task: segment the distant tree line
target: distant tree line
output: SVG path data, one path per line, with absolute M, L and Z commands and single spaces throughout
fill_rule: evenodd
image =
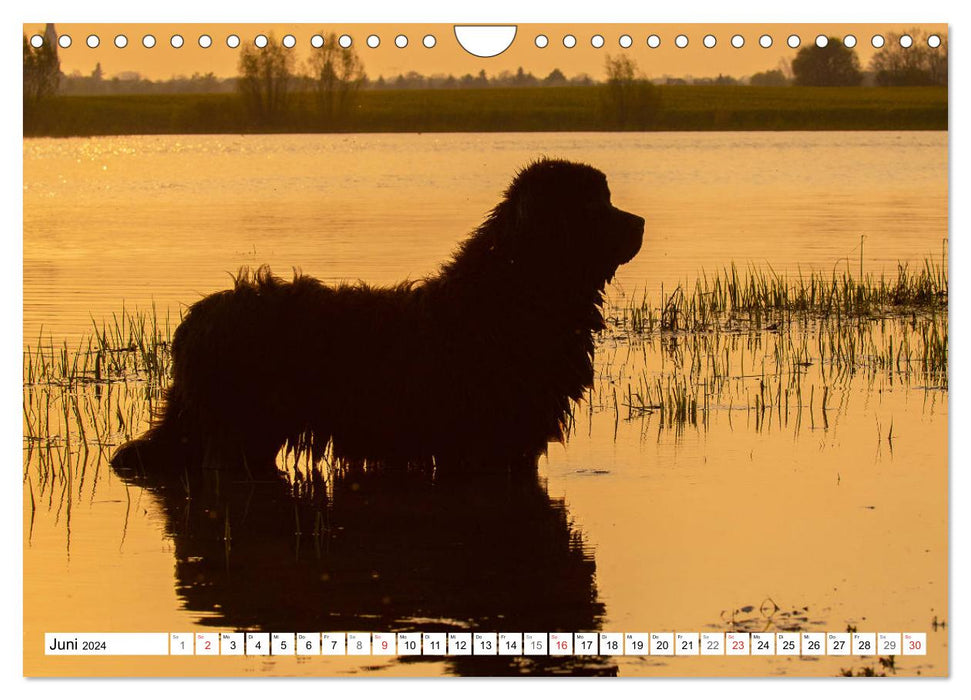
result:
M 221 79 L 212 73 L 177 76 L 163 80 L 150 80 L 130 70 L 106 79 L 99 63 L 90 75 L 84 75 L 77 71 L 60 76 L 60 94 L 160 94 L 187 93 L 230 93 L 238 90 L 239 79 L 235 76 Z M 380 76 L 372 80 L 365 75 L 360 78 L 359 89 L 466 89 L 504 87 L 538 87 L 545 86 L 592 85 L 597 82 L 586 73 L 567 78 L 559 69 L 555 69 L 542 79 L 520 68 L 516 72 L 505 71 L 489 76 L 484 70 L 475 75 L 467 74 L 457 77 L 451 74 L 435 74 L 426 76 L 414 71 L 389 77 Z M 314 75 L 292 75 L 292 86 L 295 91 L 314 89 Z M 354 55 L 341 49 L 342 56 Z
M 150 80 L 133 71 L 123 72 L 109 78 L 105 78 L 99 62 L 90 75 L 84 75 L 77 71 L 61 76 L 60 93 L 71 95 L 134 94 L 228 93 L 236 90 L 237 78 L 220 78 L 211 73 L 195 73 L 190 76 L 176 76 L 166 80 Z

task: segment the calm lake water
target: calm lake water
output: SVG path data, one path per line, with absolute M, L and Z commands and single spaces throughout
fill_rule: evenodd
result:
M 25 673 L 47 675 L 463 674 L 528 671 L 674 675 L 835 675 L 846 668 L 883 670 L 873 657 L 619 657 L 567 665 L 488 667 L 458 660 L 334 659 L 46 659 L 40 651 L 44 631 L 186 631 L 253 628 L 269 631 L 431 629 L 662 631 L 779 630 L 927 632 L 929 655 L 895 658 L 898 675 L 947 675 L 948 621 L 947 463 L 948 399 L 946 387 L 923 378 L 876 372 L 835 378 L 815 364 L 802 375 L 802 392 L 815 391 L 815 404 L 759 423 L 743 405 L 760 380 L 750 370 L 771 360 L 780 335 L 766 331 L 730 350 L 733 364 L 747 366 L 704 424 L 666 426 L 657 413 L 631 414 L 614 403 L 634 381 L 668 372 L 674 355 L 663 341 L 640 343 L 611 328 L 598 345 L 598 380 L 565 445 L 553 445 L 540 466 L 541 482 L 515 491 L 471 486 L 444 493 L 420 484 L 369 480 L 337 487 L 323 527 L 272 486 L 230 485 L 216 500 L 155 484 L 126 484 L 108 467 L 106 451 L 56 444 L 51 457 L 25 451 L 24 516 Z M 24 141 L 24 343 L 43 335 L 75 342 L 98 320 L 135 306 L 172 312 L 229 283 L 228 272 L 265 262 L 284 275 L 293 267 L 326 280 L 389 282 L 430 274 L 498 200 L 516 169 L 540 154 L 589 161 L 607 173 L 615 204 L 648 220 L 644 250 L 618 274 L 612 297 L 667 290 L 733 262 L 783 272 L 859 268 L 861 234 L 865 270 L 895 274 L 897 264 L 940 258 L 947 231 L 947 133 L 792 133 L 529 134 L 123 137 Z M 84 388 L 82 405 L 112 415 L 142 388 L 137 382 L 114 388 L 114 399 Z M 38 420 L 46 389 L 24 389 L 32 420 Z M 234 523 L 231 549 L 226 546 L 224 519 Z M 824 385 L 829 397 L 826 417 L 818 404 Z M 148 415 L 141 405 L 133 419 L 143 428 Z
M 667 288 L 733 262 L 791 272 L 859 265 L 860 235 L 864 236 L 864 269 L 895 274 L 897 263 L 939 256 L 947 233 L 947 134 L 942 132 L 730 133 L 670 134 L 485 134 L 214 136 L 148 136 L 83 139 L 27 139 L 24 143 L 24 332 L 28 343 L 43 329 L 58 338 L 82 331 L 126 305 L 173 311 L 227 285 L 239 267 L 266 264 L 285 276 L 295 267 L 321 279 L 387 283 L 432 274 L 499 199 L 516 170 L 540 154 L 590 162 L 607 173 L 615 205 L 646 217 L 647 227 L 643 252 L 620 272 L 615 287 L 629 291 Z

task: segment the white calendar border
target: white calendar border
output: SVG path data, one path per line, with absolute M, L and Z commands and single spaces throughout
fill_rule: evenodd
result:
M 310 20 L 397 21 L 493 22 L 528 21 L 746 21 L 757 22 L 960 21 L 954 34 L 958 44 L 971 34 L 971 26 L 955 2 L 936 0 L 886 0 L 863 9 L 844 0 L 818 0 L 796 6 L 763 0 L 732 5 L 714 0 L 697 0 L 693 3 L 588 2 L 585 9 L 576 4 L 527 5 L 518 0 L 491 0 L 478 7 L 437 0 L 419 7 L 382 0 L 338 6 L 280 0 L 263 5 L 226 3 L 230 8 L 213 9 L 215 4 L 186 0 L 139 4 L 103 1 L 95 6 L 62 0 L 51 0 L 38 4 L 5 6 L 5 41 L 8 86 L 17 84 L 20 47 L 11 42 L 11 25 L 50 18 L 59 21 L 210 21 L 224 19 L 243 21 L 306 21 Z M 245 679 L 150 682 L 138 679 L 83 680 L 86 690 L 102 698 L 139 696 L 140 700 L 171 699 L 172 692 L 202 694 L 227 685 L 235 699 L 264 697 L 270 686 Z M 952 356 L 949 397 L 951 465 L 969 465 L 968 435 L 952 428 L 968 421 L 967 397 L 971 397 L 968 372 L 971 345 L 966 325 L 951 326 Z M 969 672 L 961 673 L 954 661 L 969 652 L 967 626 L 953 623 L 964 618 L 964 607 L 951 595 L 948 635 L 952 681 L 901 682 L 880 683 L 882 697 L 913 699 L 916 693 L 932 692 L 937 696 L 967 696 Z M 833 680 L 825 683 L 795 680 L 731 680 L 720 681 L 738 695 L 777 698 L 782 687 L 788 699 L 831 697 L 858 692 L 860 684 Z M 951 469 L 949 594 L 969 580 L 967 550 L 954 547 L 954 541 L 969 542 L 968 516 L 953 505 L 971 501 L 967 474 Z M 13 162 L 22 164 L 21 137 L 6 136 L 5 192 L 7 231 L 18 231 L 22 226 L 16 201 L 22 197 L 20 167 L 8 167 Z M 22 675 L 23 615 L 13 614 L 12 630 L 0 637 L 0 661 L 4 666 L 4 686 L 27 684 Z M 21 236 L 9 236 L 3 257 L 5 289 L 4 321 L 23 312 L 15 291 L 22 282 L 19 266 L 22 259 Z M 967 75 L 971 75 L 971 50 L 961 45 L 951 56 L 952 85 L 963 79 L 962 87 L 949 93 L 952 124 L 969 119 Z M 428 698 L 454 694 L 456 686 L 431 680 L 400 680 L 362 688 L 357 680 L 346 689 L 362 695 L 386 694 L 402 687 Z M 20 454 L 19 407 L 9 398 L 19 377 L 9 370 L 2 374 L 0 417 L 5 446 L 16 444 Z M 967 244 L 957 240 L 956 231 L 971 231 L 966 199 L 951 196 L 951 262 L 954 271 L 971 268 Z M 968 191 L 969 148 L 964 128 L 959 128 L 952 153 L 951 192 Z M 32 682 L 17 689 L 33 698 L 66 700 L 74 690 L 72 682 Z M 587 698 L 592 686 L 550 679 L 532 682 L 529 688 L 555 688 L 559 698 Z M 4 513 L 7 534 L 23 530 L 21 490 L 7 487 L 8 503 Z M 686 683 L 711 692 L 719 681 L 651 679 L 650 692 L 684 692 Z M 470 680 L 462 683 L 463 700 L 492 699 L 500 687 L 493 682 Z M 0 347 L 3 368 L 19 366 L 21 324 L 14 323 L 14 339 Z M 6 601 L 23 600 L 23 576 L 8 576 L 1 583 Z M 23 572 L 23 541 L 7 536 L 2 544 L 6 561 L 18 561 Z M 613 683 L 610 692 L 620 697 L 642 698 L 647 686 L 637 683 Z M 957 274 L 950 302 L 965 315 L 971 300 Z M 305 683 L 271 680 L 272 688 L 296 690 Z

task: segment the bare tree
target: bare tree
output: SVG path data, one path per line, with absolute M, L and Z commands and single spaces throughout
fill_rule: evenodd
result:
M 653 119 L 659 107 L 659 96 L 657 87 L 642 76 L 638 75 L 636 63 L 626 55 L 615 58 L 608 56 L 606 60 L 607 81 L 604 87 L 603 102 L 606 118 L 619 128 L 635 128 L 648 126 Z
M 31 109 L 43 99 L 57 92 L 60 81 L 60 65 L 57 51 L 56 36 L 53 29 L 53 25 L 48 25 L 42 45 L 34 49 L 25 33 L 23 37 L 23 98 L 25 111 Z
M 332 33 L 325 37 L 322 47 L 314 49 L 308 61 L 307 69 L 314 88 L 319 114 L 324 123 L 332 124 L 340 121 L 345 117 L 350 107 L 352 97 L 367 79 L 362 62 L 353 47 L 344 48 L 339 45 L 337 35 Z
M 270 34 L 267 45 L 263 48 L 246 45 L 240 54 L 238 88 L 250 113 L 258 123 L 273 124 L 278 122 L 287 109 L 290 86 L 293 78 L 293 68 L 294 60 L 292 52 L 279 43 Z
M 948 44 L 946 36 L 941 37 L 941 44 L 935 48 L 928 44 L 928 33 L 916 29 L 912 29 L 905 33 L 912 37 L 914 43 L 907 48 L 900 44 L 901 34 L 889 33 L 886 38 L 886 44 L 875 53 L 870 63 L 870 68 L 875 74 L 877 85 L 889 86 L 946 85 L 948 80 Z

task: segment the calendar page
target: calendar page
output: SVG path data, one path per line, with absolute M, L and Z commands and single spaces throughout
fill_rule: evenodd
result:
M 949 675 L 948 500 L 948 25 L 939 24 L 341 24 L 326 21 L 313 24 L 23 24 L 23 671 L 25 676 L 414 676 L 937 677 Z

